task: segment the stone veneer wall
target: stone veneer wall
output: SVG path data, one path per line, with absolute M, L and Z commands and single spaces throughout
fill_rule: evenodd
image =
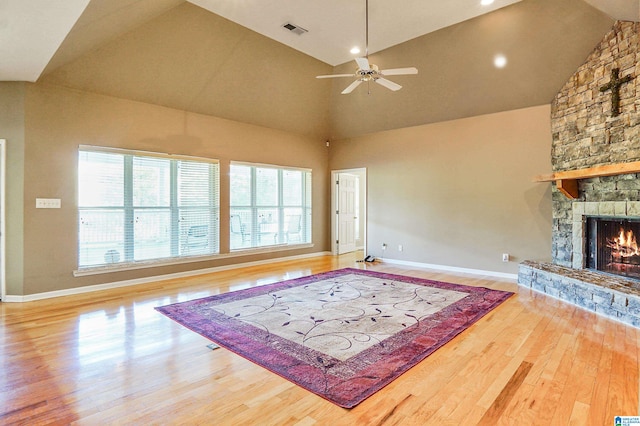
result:
M 612 29 L 588 57 L 586 61 L 562 88 L 552 103 L 552 163 L 553 171 L 573 170 L 595 166 L 640 160 L 640 46 L 640 23 L 617 21 Z M 554 264 L 570 267 L 574 266 L 573 253 L 582 251 L 574 249 L 574 235 L 573 200 L 568 199 L 553 186 L 553 214 L 552 257 Z M 640 173 L 617 176 L 596 178 L 579 181 L 580 202 L 640 201 Z M 611 117 L 611 92 L 600 93 L 600 87 L 608 83 L 612 68 L 620 68 L 620 77 L 631 75 L 635 80 L 623 85 L 620 91 L 620 116 Z
M 576 170 L 600 165 L 613 164 L 640 160 L 640 46 L 639 23 L 618 21 L 577 71 L 563 87 L 552 103 L 551 121 L 552 129 L 552 171 Z M 640 217 L 640 173 L 579 180 L 579 199 L 571 200 L 560 193 L 554 185 L 552 191 L 553 215 L 552 254 L 553 264 L 526 261 L 520 264 L 518 283 L 524 286 L 636 327 L 640 327 L 640 282 L 584 270 L 583 240 L 585 216 Z M 613 68 L 620 68 L 620 77 L 634 76 L 632 81 L 623 85 L 620 91 L 620 115 L 611 117 L 611 91 L 602 93 L 599 88 L 609 83 Z

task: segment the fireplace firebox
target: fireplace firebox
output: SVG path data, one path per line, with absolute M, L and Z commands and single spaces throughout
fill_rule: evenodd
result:
M 640 279 L 640 252 L 637 241 L 640 237 L 640 219 L 596 217 L 587 217 L 586 230 L 586 253 L 585 266 L 590 269 L 637 279 Z

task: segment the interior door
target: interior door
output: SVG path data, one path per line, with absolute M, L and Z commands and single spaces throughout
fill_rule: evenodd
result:
M 5 259 L 6 247 L 5 236 L 6 232 L 5 219 L 5 208 L 6 210 L 5 202 L 6 198 L 5 196 L 6 160 L 6 140 L 0 138 L 0 302 L 6 299 L 6 274 L 5 269 L 6 263 Z
M 338 176 L 338 204 L 337 208 L 338 226 L 338 254 L 348 253 L 356 250 L 355 227 L 355 222 L 357 219 L 357 212 L 355 211 L 357 190 L 356 192 L 356 176 L 341 172 Z

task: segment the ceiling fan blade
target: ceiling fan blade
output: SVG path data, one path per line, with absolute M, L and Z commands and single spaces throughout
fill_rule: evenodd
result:
M 322 75 L 316 76 L 316 78 L 321 79 L 327 78 L 346 77 L 353 77 L 356 75 L 354 74 L 336 74 L 332 75 Z
M 379 71 L 380 74 L 383 75 L 387 76 L 392 75 L 399 75 L 418 74 L 418 72 L 417 68 L 413 67 L 408 67 L 406 68 L 402 68 L 388 69 Z
M 369 70 L 371 69 L 367 58 L 355 58 L 355 60 L 357 63 L 360 70 Z
M 351 93 L 354 89 L 362 83 L 362 80 L 356 80 L 352 83 L 340 93 L 344 94 L 347 94 Z
M 373 81 L 393 91 L 401 90 L 402 86 L 398 84 L 383 78 L 378 78 Z

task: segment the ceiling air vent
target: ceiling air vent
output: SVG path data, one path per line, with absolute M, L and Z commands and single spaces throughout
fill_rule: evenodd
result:
M 308 30 L 290 23 L 287 23 L 283 25 L 283 29 L 284 28 L 298 35 L 301 35 L 308 32 Z

